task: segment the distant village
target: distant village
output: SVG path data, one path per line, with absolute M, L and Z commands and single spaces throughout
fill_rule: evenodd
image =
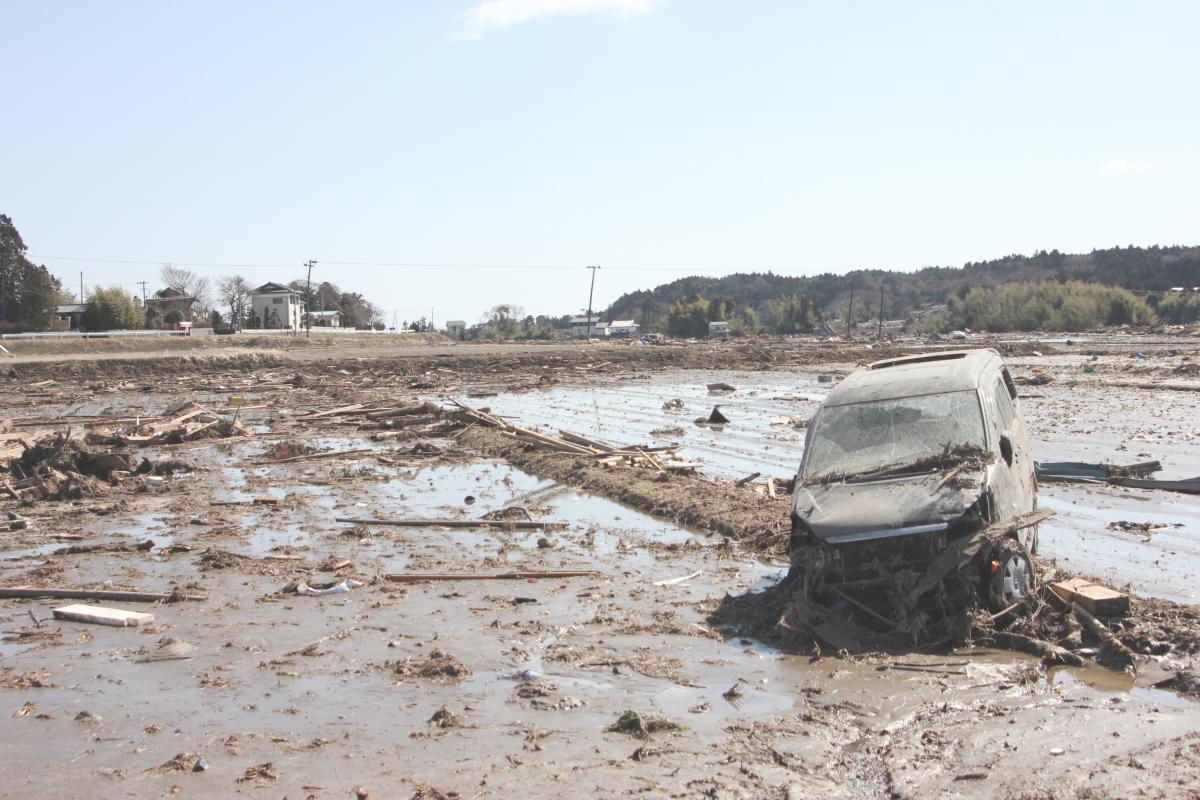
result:
M 228 313 L 209 307 L 206 298 L 207 284 L 197 291 L 169 286 L 141 299 L 130 295 L 133 304 L 139 304 L 145 328 L 187 333 L 195 329 L 211 328 L 214 333 L 231 333 L 241 330 L 301 332 L 307 328 L 348 330 L 352 329 L 399 332 L 429 332 L 437 329 L 432 322 L 423 318 L 413 321 L 395 322 L 390 328 L 377 318 L 364 325 L 348 319 L 342 309 L 320 307 L 309 310 L 304 289 L 275 282 L 268 282 L 244 292 L 244 298 L 234 298 Z M 640 325 L 634 320 L 603 320 L 599 314 L 551 318 L 543 316 L 512 320 L 514 332 L 526 332 L 535 325 L 555 333 L 544 338 L 622 338 L 639 336 Z M 89 324 L 88 309 L 97 301 L 90 297 L 88 302 L 59 303 L 48 327 L 52 331 L 99 332 L 99 328 Z M 489 338 L 491 323 L 469 324 L 464 320 L 447 320 L 441 330 L 452 339 Z M 727 334 L 727 322 L 711 322 L 709 335 L 720 336 Z M 321 298 L 321 286 L 313 294 L 314 306 Z

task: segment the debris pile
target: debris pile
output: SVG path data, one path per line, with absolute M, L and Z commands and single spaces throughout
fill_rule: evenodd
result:
M 131 458 L 127 454 L 98 452 L 86 447 L 67 433 L 60 433 L 42 438 L 31 446 L 27 446 L 21 456 L 10 461 L 7 468 L 12 480 L 5 480 L 3 486 L 6 493 L 15 499 L 71 500 L 100 495 L 102 491 L 101 481 L 109 481 L 133 473 Z
M 419 660 L 407 659 L 403 661 L 389 662 L 386 664 L 398 678 L 419 678 L 436 682 L 457 683 L 471 676 L 471 670 L 457 658 L 441 649 L 433 649 L 428 658 Z
M 212 438 L 250 437 L 254 433 L 239 422 L 236 413 L 232 418 L 221 415 L 194 401 L 189 401 L 168 411 L 169 418 L 161 421 L 146 421 L 136 420 L 129 424 L 107 430 L 100 429 L 89 432 L 85 440 L 90 444 L 114 445 L 121 447 L 142 447 L 175 444 Z

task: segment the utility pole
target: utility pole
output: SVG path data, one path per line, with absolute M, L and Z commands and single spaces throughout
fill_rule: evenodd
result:
M 882 340 L 882 322 L 884 303 L 884 290 L 881 284 L 880 293 L 880 303 L 878 323 L 877 339 Z
M 592 328 L 592 306 L 596 271 L 601 268 L 598 264 L 585 267 L 592 271 L 587 310 L 587 326 L 584 337 L 590 339 Z
M 315 260 L 310 259 L 303 265 L 307 266 L 306 297 L 305 316 L 306 338 L 311 338 L 311 315 L 308 306 L 311 302 L 311 274 L 313 266 L 317 263 Z
M 146 300 L 146 288 L 148 282 L 143 280 L 143 281 L 136 282 L 141 286 L 142 290 L 143 300 L 143 308 L 145 308 Z
M 80 275 L 80 292 L 79 301 L 81 304 L 86 302 L 84 295 L 83 273 L 81 270 Z
M 852 338 L 852 319 L 853 307 L 854 289 L 852 285 L 850 289 L 849 302 L 847 316 L 847 338 Z

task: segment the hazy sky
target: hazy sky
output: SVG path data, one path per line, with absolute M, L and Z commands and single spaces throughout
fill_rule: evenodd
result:
M 687 274 L 769 269 L 787 274 L 960 263 L 1033 250 L 1200 242 L 1200 2 L 850 2 L 658 0 L 456 0 L 348 2 L 69 2 L 0 0 L 0 74 L 5 75 L 0 210 L 13 218 L 35 257 L 75 288 L 78 284 L 157 283 L 159 263 L 200 264 L 207 275 L 239 272 L 254 282 L 298 278 L 305 259 L 319 260 L 314 273 L 409 319 L 424 314 L 477 321 L 490 304 L 513 301 L 532 313 L 571 314 L 587 304 L 587 264 L 600 263 L 595 305 Z

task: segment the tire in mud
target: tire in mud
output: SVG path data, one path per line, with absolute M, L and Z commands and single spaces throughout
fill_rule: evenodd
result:
M 989 604 L 994 612 L 1002 611 L 1032 595 L 1036 587 L 1036 576 L 1032 561 L 1026 548 L 1016 539 L 1005 539 L 992 553 L 987 565 L 989 574 L 987 578 Z

